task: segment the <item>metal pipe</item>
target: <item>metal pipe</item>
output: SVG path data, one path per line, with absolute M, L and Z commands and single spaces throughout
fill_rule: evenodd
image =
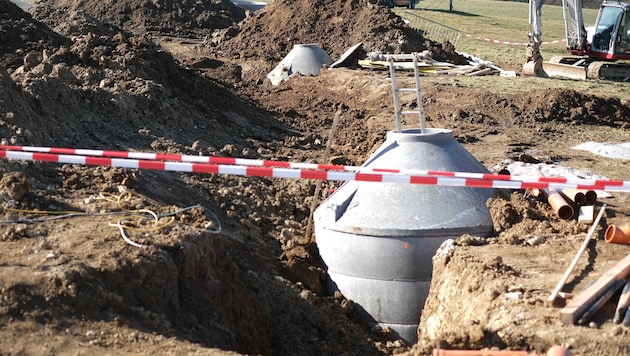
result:
M 390 55 L 389 60 L 390 77 L 392 84 L 393 98 L 397 132 L 401 132 L 402 131 L 400 114 L 401 116 L 401 110 L 399 105 L 398 94 L 398 88 L 396 83 L 394 61 L 394 57 Z
M 422 102 L 422 98 L 420 88 L 419 69 L 416 55 L 413 56 L 414 73 L 416 89 L 417 102 L 418 106 L 418 111 L 421 133 L 425 133 L 425 120 L 423 110 Z
M 322 181 L 318 180 L 316 184 L 316 188 L 310 208 L 309 218 L 306 231 L 306 237 L 312 240 L 315 238 L 312 234 L 313 214 L 319 201 L 319 196 L 320 194 Z M 328 140 L 326 146 L 324 154 L 323 161 L 327 163 L 329 158 L 331 147 L 341 114 L 341 108 L 335 114 L 332 125 Z
M 626 280 L 616 280 L 612 285 L 608 287 L 600 297 L 586 310 L 578 320 L 578 324 L 585 325 L 594 315 L 612 296 L 620 288 L 624 286 Z

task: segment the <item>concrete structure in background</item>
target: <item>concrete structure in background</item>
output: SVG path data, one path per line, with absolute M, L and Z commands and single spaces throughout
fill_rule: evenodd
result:
M 256 11 L 261 9 L 265 7 L 267 4 L 266 2 L 255 1 L 243 0 L 231 0 L 232 3 L 246 10 L 253 11 L 251 12 Z
M 292 76 L 297 73 L 304 75 L 319 75 L 323 65 L 333 63 L 332 58 L 316 44 L 296 44 L 293 48 L 285 57 L 267 76 L 271 81 L 273 85 L 277 85 L 281 82 L 287 80 Z
M 24 10 L 28 9 L 29 8 L 34 5 L 34 0 L 10 0 Z

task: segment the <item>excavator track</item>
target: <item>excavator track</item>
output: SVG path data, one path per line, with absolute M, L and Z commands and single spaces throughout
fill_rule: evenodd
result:
M 588 65 L 587 74 L 587 79 L 597 79 L 617 81 L 630 81 L 630 62 L 616 62 L 594 61 Z

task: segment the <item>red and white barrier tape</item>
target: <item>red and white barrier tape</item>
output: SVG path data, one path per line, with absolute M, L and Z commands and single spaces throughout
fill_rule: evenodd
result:
M 510 45 L 528 45 L 528 42 L 515 42 L 499 40 L 492 39 L 478 36 L 474 36 L 469 34 L 463 33 L 464 36 L 471 38 L 488 42 L 492 43 Z M 563 43 L 567 40 L 563 39 L 558 39 L 560 40 L 546 41 L 541 42 L 541 44 L 545 45 L 550 44 L 556 44 Z
M 14 146 L 0 145 L 0 150 L 6 150 L 47 153 L 90 156 L 125 158 L 148 160 L 173 161 L 185 162 L 204 163 L 268 167 L 296 168 L 307 169 L 336 170 L 352 170 L 353 166 L 348 166 L 324 164 L 301 163 L 281 161 L 263 160 L 225 157 L 211 156 L 187 155 L 183 155 L 156 153 L 134 152 L 102 150 L 86 149 L 62 148 L 27 146 Z
M 625 192 L 630 191 L 630 181 L 608 180 L 570 180 L 565 178 L 545 177 L 515 177 L 508 175 L 476 174 L 476 177 L 462 177 L 472 173 L 456 172 L 434 172 L 437 174 L 406 174 L 390 170 L 350 171 L 346 170 L 340 171 L 319 169 L 307 169 L 291 167 L 271 167 L 251 166 L 235 164 L 224 164 L 189 162 L 173 162 L 148 159 L 115 158 L 99 156 L 84 156 L 76 154 L 61 154 L 42 152 L 29 152 L 24 146 L 22 151 L 0 150 L 0 158 L 73 164 L 108 166 L 122 168 L 197 173 L 219 174 L 281 178 L 326 180 L 335 181 L 348 181 L 352 180 L 368 182 L 380 182 L 427 185 L 506 189 L 570 189 L 601 190 Z M 92 153 L 112 153 L 116 155 L 135 155 L 140 153 L 128 153 L 116 151 L 100 151 L 86 150 Z M 199 157 L 172 155 L 179 158 Z M 281 163 L 276 161 L 261 161 L 264 162 Z M 68 149 L 79 153 L 81 150 Z M 286 162 L 289 166 L 293 163 Z M 217 157 L 205 157 L 205 159 Z M 155 154 L 144 154 L 151 156 Z
M 151 160 L 217 164 L 262 167 L 270 167 L 333 171 L 396 173 L 425 176 L 440 176 L 481 179 L 515 181 L 560 183 L 573 184 L 583 184 L 586 180 L 536 176 L 521 176 L 499 175 L 486 173 L 457 172 L 408 169 L 387 169 L 355 166 L 294 162 L 237 158 L 212 156 L 184 155 L 138 152 L 85 149 L 26 146 L 14 146 L 0 145 L 1 150 L 48 153 L 73 155 L 124 158 Z M 598 184 L 602 182 L 609 182 L 609 180 L 589 180 L 589 184 Z

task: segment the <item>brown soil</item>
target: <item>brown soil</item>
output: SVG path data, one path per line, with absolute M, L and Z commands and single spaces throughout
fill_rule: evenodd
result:
M 453 250 L 434 258 L 434 279 L 421 322 L 418 343 L 409 347 L 386 331 L 359 320 L 350 299 L 325 293 L 326 272 L 313 239 L 305 234 L 316 185 L 313 181 L 166 172 L 12 160 L 0 160 L 3 221 L 0 228 L 0 351 L 4 354 L 342 354 L 429 354 L 433 348 L 503 348 L 542 352 L 554 344 L 564 344 L 580 355 L 627 355 L 630 330 L 611 322 L 611 304 L 597 314 L 591 327 L 560 324 L 558 307 L 543 303 L 573 258 L 589 226 L 556 218 L 547 204 L 516 190 L 488 201 L 497 231 L 489 238 L 461 236 Z M 394 128 L 390 83 L 385 72 L 364 70 L 353 66 L 324 71 L 318 76 L 296 76 L 276 87 L 265 76 L 294 44 L 317 42 L 335 59 L 350 46 L 362 41 L 361 57 L 370 50 L 396 53 L 430 49 L 438 60 L 461 63 L 462 58 L 446 45 L 435 43 L 406 28 L 401 20 L 380 4 L 361 0 L 277 0 L 263 11 L 247 14 L 225 2 L 123 0 L 111 5 L 103 1 L 48 0 L 26 13 L 7 0 L 0 0 L 0 129 L 2 144 L 84 148 L 236 157 L 301 162 L 322 162 L 334 114 L 341 112 L 341 121 L 331 146 L 331 162 L 359 166 L 383 141 L 387 131 Z M 568 88 L 542 89 L 538 85 L 513 95 L 470 84 L 468 79 L 423 77 L 423 104 L 428 126 L 452 129 L 458 141 L 490 169 L 508 159 L 558 163 L 618 179 L 629 179 L 627 161 L 598 157 L 569 147 L 589 140 L 627 142 L 630 102 L 613 95 L 596 95 Z M 617 193 L 603 201 L 608 207 L 591 246 L 563 290 L 575 293 L 613 266 L 629 252 L 627 247 L 602 242 L 605 225 L 627 223 L 630 218 L 629 196 Z M 521 299 L 506 298 L 507 292 L 522 292 Z M 414 108 L 414 99 L 403 99 L 405 108 Z M 324 182 L 323 193 L 340 183 Z M 414 128 L 418 123 L 408 120 L 403 125 Z M 123 235 L 141 246 L 125 242 Z

